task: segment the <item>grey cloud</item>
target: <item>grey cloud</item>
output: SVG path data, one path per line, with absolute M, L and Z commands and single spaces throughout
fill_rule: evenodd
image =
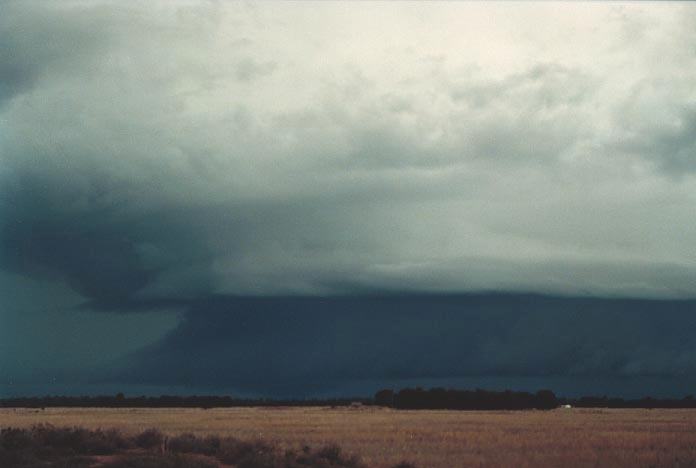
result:
M 101 42 L 101 35 L 96 34 L 87 27 L 86 21 L 88 17 L 79 12 L 74 16 L 50 7 L 46 9 L 29 2 L 22 6 L 17 2 L 3 2 L 3 14 L 0 20 L 0 101 L 9 99 L 15 95 L 30 90 L 51 68 L 69 67 L 74 61 L 75 57 L 87 58 L 97 42 Z
M 608 295 L 691 296 L 694 224 L 689 217 L 693 179 L 669 180 L 658 170 L 636 168 L 636 161 L 661 161 L 663 166 L 686 167 L 691 148 L 691 110 L 675 104 L 687 88 L 688 76 L 680 76 L 676 99 L 647 98 L 628 108 L 629 95 L 615 92 L 624 76 L 614 63 L 616 50 L 596 50 L 596 60 L 570 62 L 564 53 L 540 49 L 535 59 L 503 69 L 458 58 L 478 51 L 419 46 L 394 58 L 377 47 L 359 54 L 338 35 L 322 40 L 286 34 L 293 22 L 278 22 L 273 10 L 208 5 L 142 9 L 109 5 L 60 7 L 13 3 L 13 23 L 4 19 L 5 53 L 11 56 L 13 94 L 23 87 L 25 96 L 2 109 L 2 197 L 0 231 L 4 268 L 23 274 L 52 275 L 70 282 L 86 299 L 105 300 L 209 294 L 346 293 L 351 288 L 468 291 L 490 288 Z M 661 102 L 663 114 L 682 116 L 672 129 L 653 132 L 662 117 L 647 117 L 646 105 Z M 33 35 L 53 14 L 67 21 L 52 24 L 47 37 Z M 49 42 L 60 52 L 54 62 L 41 45 Z M 626 109 L 639 118 L 622 125 L 618 118 Z M 631 90 L 655 77 L 646 68 Z M 262 18 L 282 26 L 278 33 L 260 26 Z M 618 142 L 638 154 L 634 159 L 616 150 Z M 646 28 L 671 24 L 667 17 Z M 422 58 L 442 55 L 437 64 Z M 679 221 L 679 232 L 666 228 Z
M 75 309 L 84 299 L 64 283 L 50 278 L 31 277 L 0 272 L 0 295 L 4 298 L 0 307 L 0 368 L 2 372 L 0 379 L 0 391 L 3 395 L 14 394 L 19 384 L 38 385 L 44 395 L 49 386 L 57 382 L 82 381 L 92 370 L 102 368 L 125 353 L 131 353 L 145 345 L 157 341 L 178 325 L 179 317 L 175 312 L 183 308 L 173 305 L 150 307 L 147 314 L 105 314 L 88 307 Z
M 617 149 L 630 154 L 643 156 L 669 174 L 678 176 L 696 171 L 696 103 L 685 103 L 673 109 L 673 115 L 666 116 L 665 121 L 660 125 L 652 125 L 647 128 L 628 128 L 627 137 L 613 146 Z
M 502 79 L 481 82 L 471 75 L 468 81 L 455 83 L 449 94 L 455 102 L 461 102 L 477 108 L 482 108 L 498 106 L 507 106 L 511 102 L 531 108 L 535 111 L 580 104 L 592 95 L 592 88 L 598 84 L 596 78 L 589 76 L 581 69 L 574 69 L 555 63 L 538 63 L 521 73 L 516 73 Z
M 21 304 L 1 309 L 4 337 L 25 336 L 39 344 L 49 333 L 52 350 L 60 345 L 59 333 L 84 320 L 86 333 L 105 333 L 100 324 L 118 324 L 123 335 L 140 320 L 148 324 L 126 349 L 109 342 L 109 358 L 139 349 L 103 375 L 78 369 L 79 354 L 95 347 L 98 339 L 82 347 L 73 334 L 57 369 L 75 368 L 80 378 L 159 385 L 238 385 L 254 391 L 271 386 L 278 393 L 379 379 L 476 378 L 527 376 L 537 378 L 678 378 L 693 372 L 696 360 L 689 346 L 693 307 L 696 284 L 694 142 L 692 19 L 693 5 L 650 7 L 651 21 L 626 6 L 627 15 L 613 19 L 611 4 L 569 4 L 570 15 L 544 4 L 408 4 L 354 4 L 338 10 L 335 4 L 153 4 L 4 2 L 0 32 L 0 291 L 12 291 L 16 282 L 30 281 Z M 21 366 L 7 357 L 21 346 L 13 337 L 0 363 L 19 376 Z M 25 359 L 34 365 L 51 353 L 40 346 Z M 559 294 L 565 298 L 506 296 L 500 292 Z M 633 43 L 623 33 L 640 28 L 640 41 Z M 35 332 L 21 332 L 37 317 Z M 487 297 L 464 294 L 491 290 Z
M 276 69 L 277 64 L 273 62 L 259 62 L 252 58 L 246 57 L 239 61 L 236 66 L 236 76 L 241 81 L 250 81 L 256 78 L 270 74 Z

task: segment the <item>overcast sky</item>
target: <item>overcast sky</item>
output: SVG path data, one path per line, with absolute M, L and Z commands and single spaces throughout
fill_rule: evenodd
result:
M 300 329 L 321 309 L 341 323 L 342 339 L 317 342 L 307 353 L 336 351 L 319 364 L 297 351 L 298 372 L 290 375 L 255 361 L 283 390 L 302 394 L 302 385 L 283 387 L 280 383 L 321 374 L 323 380 L 480 376 L 585 374 L 673 376 L 696 370 L 696 358 L 688 339 L 672 340 L 696 309 L 696 33 L 696 5 L 689 3 L 487 3 L 420 3 L 49 2 L 0 2 L 0 313 L 0 393 L 76 380 L 139 385 L 202 386 L 223 368 L 230 374 L 225 384 L 263 393 L 267 379 L 214 363 L 249 352 L 270 361 L 277 327 L 264 323 L 242 338 L 235 332 L 237 320 L 292 309 Z M 358 373 L 372 357 L 356 353 L 365 310 L 381 310 L 399 325 L 402 297 L 419 297 L 418 321 L 429 323 L 442 298 L 458 298 L 460 312 L 439 323 L 443 332 L 470 319 L 472 294 L 493 302 L 475 311 L 482 323 L 522 309 L 507 294 L 557 296 L 562 301 L 527 308 L 543 311 L 549 334 L 567 336 L 565 344 L 542 340 L 544 352 L 563 354 L 562 364 L 542 362 L 520 350 L 539 345 L 536 333 L 505 332 L 502 342 L 484 326 L 476 336 L 478 359 L 491 359 L 493 346 L 509 361 L 463 367 L 456 337 L 437 351 L 439 331 L 423 339 L 421 326 L 405 325 L 384 346 L 393 350 L 415 343 L 447 365 L 428 367 L 428 360 L 404 368 L 395 356 L 371 372 Z M 187 382 L 184 371 L 158 377 L 146 367 L 172 353 L 194 354 L 213 343 L 214 355 L 201 351 L 209 373 Z M 643 304 L 643 326 L 623 348 L 610 345 L 634 319 L 625 300 Z M 583 331 L 563 332 L 569 322 L 555 319 L 569 307 L 581 314 L 569 323 L 595 322 Z M 673 309 L 668 332 L 657 337 L 653 319 Z M 610 346 L 603 357 L 580 355 L 569 343 L 586 348 Z M 619 331 L 601 326 L 599 308 L 618 320 Z M 502 319 L 499 326 L 512 326 L 523 314 Z M 340 296 L 357 302 L 328 307 Z M 390 301 L 360 302 L 365 297 L 391 297 Z M 261 306 L 234 299 L 254 296 Z

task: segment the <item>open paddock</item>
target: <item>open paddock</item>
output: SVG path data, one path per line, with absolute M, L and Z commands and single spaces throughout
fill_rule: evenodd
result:
M 157 428 L 170 435 L 188 432 L 198 435 L 214 434 L 249 439 L 261 438 L 288 447 L 307 445 L 314 447 L 335 442 L 346 451 L 358 454 L 369 466 L 388 467 L 405 459 L 423 468 L 492 467 L 691 467 L 696 466 L 696 410 L 672 410 L 560 409 L 549 411 L 410 411 L 368 407 L 350 408 L 327 408 L 302 407 L 294 408 L 158 409 L 86 409 L 64 408 L 30 409 L 0 408 L 0 427 L 28 427 L 42 422 L 58 426 L 80 426 L 88 428 L 116 428 L 129 434 L 149 428 Z

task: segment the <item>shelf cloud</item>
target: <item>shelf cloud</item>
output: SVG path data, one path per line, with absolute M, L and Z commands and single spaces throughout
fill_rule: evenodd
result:
M 26 301 L 0 310 L 7 317 L 45 317 L 47 290 L 66 298 L 54 314 L 89 314 L 91 326 L 115 320 L 114 313 L 140 312 L 150 331 L 132 343 L 168 346 L 184 338 L 166 334 L 200 321 L 235 323 L 202 305 L 216 298 L 297 298 L 435 297 L 522 294 L 576 298 L 684 301 L 696 298 L 696 53 L 696 8 L 692 4 L 614 3 L 400 3 L 284 3 L 152 2 L 148 3 L 8 1 L 0 6 L 0 291 L 28 290 Z M 350 324 L 351 307 L 331 312 Z M 531 360 L 514 371 L 530 373 L 536 361 Z

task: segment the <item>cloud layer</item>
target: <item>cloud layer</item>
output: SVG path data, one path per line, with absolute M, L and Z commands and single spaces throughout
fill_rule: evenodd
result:
M 521 388 L 529 378 L 546 388 L 564 380 L 563 391 L 579 394 L 581 385 L 593 393 L 686 395 L 693 386 L 696 357 L 691 338 L 696 328 L 696 302 L 561 298 L 527 295 L 458 295 L 319 298 L 213 298 L 193 304 L 183 321 L 165 339 L 126 358 L 99 381 L 224 389 L 236 393 L 276 395 L 301 395 L 330 392 L 347 394 L 345 388 L 356 388 L 362 394 L 370 394 L 380 385 L 404 385 L 408 380 L 422 386 L 426 381 L 437 381 L 445 387 L 468 378 L 468 385 L 482 385 L 492 377 L 505 380 L 505 384 Z M 671 383 L 670 390 L 645 384 L 647 377 Z
M 0 16 L 0 291 L 24 290 L 26 299 L 0 309 L 6 330 L 18 330 L 35 316 L 37 330 L 54 322 L 51 314 L 183 310 L 180 327 L 159 341 L 180 319 L 150 314 L 142 333 L 120 349 L 120 356 L 149 341 L 153 361 L 161 350 L 188 352 L 188 331 L 220 329 L 223 353 L 243 355 L 277 333 L 271 329 L 236 336 L 236 311 L 227 317 L 209 301 L 230 296 L 308 298 L 447 295 L 486 291 L 672 300 L 696 298 L 696 6 L 689 3 L 453 3 L 148 3 L 3 1 Z M 543 374 L 543 369 L 590 366 L 591 358 L 548 362 L 523 353 L 497 361 L 489 353 L 490 361 L 464 360 L 470 372 Z M 346 347 L 361 340 L 349 330 L 368 319 L 350 307 L 338 307 Z M 631 369 L 631 355 L 612 349 L 596 372 L 620 373 Z M 531 334 L 500 344 L 502 354 L 519 348 L 524 340 L 539 340 L 575 357 L 570 346 Z M 635 368 L 655 370 L 684 354 L 658 339 L 651 351 L 664 350 L 660 365 L 644 361 Z M 92 331 L 136 323 L 135 317 L 84 319 Z M 341 353 L 329 355 L 339 371 L 351 374 Z M 457 355 L 454 334 L 439 358 Z M 461 374 L 451 359 L 436 374 Z M 75 346 L 65 356 L 70 365 L 86 347 Z M 496 333 L 482 324 L 477 340 Z M 423 323 L 429 323 L 430 306 L 422 304 Z M 67 298 L 48 313 L 52 297 Z M 2 365 L 17 370 L 20 365 L 6 357 Z M 526 315 L 527 327 L 544 320 Z M 418 339 L 405 324 L 404 336 Z M 300 315 L 305 325 L 317 317 Z M 378 370 L 398 373 L 391 364 Z
M 2 75 L 0 119 L 3 266 L 18 272 L 59 276 L 89 299 L 220 293 L 255 294 L 348 294 L 355 288 L 462 291 L 488 289 L 669 297 L 694 295 L 696 223 L 693 216 L 696 103 L 694 76 L 694 8 L 690 5 L 500 5 L 326 5 L 110 4 L 17 2 L 5 4 L 0 26 Z

